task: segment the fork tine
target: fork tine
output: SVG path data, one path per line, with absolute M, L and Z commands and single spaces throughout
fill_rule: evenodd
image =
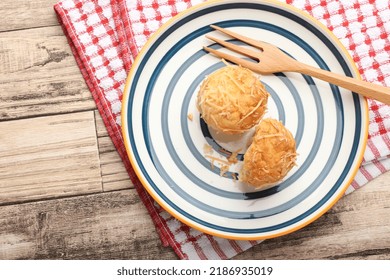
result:
M 234 38 L 244 42 L 250 45 L 258 48 L 262 50 L 264 50 L 264 44 L 251 38 L 244 36 L 234 32 L 220 27 L 215 25 L 210 25 L 210 27 Z
M 231 50 L 242 54 L 250 57 L 254 59 L 259 59 L 260 53 L 241 46 L 236 45 L 229 42 L 212 37 L 207 35 L 206 38 L 207 38 L 214 41 L 219 44 Z
M 234 63 L 242 66 L 252 70 L 253 71 L 259 71 L 258 67 L 257 69 L 258 64 L 256 63 L 251 62 L 247 60 L 239 58 L 239 57 L 222 52 L 209 47 L 204 46 L 203 48 L 210 53 L 211 53 L 218 57 L 225 59 Z

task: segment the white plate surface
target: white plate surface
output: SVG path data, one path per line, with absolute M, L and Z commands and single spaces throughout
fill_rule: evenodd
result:
M 281 183 L 266 190 L 258 191 L 233 179 L 240 169 L 243 155 L 238 156 L 240 162 L 231 166 L 225 178 L 220 176 L 217 161 L 212 167 L 208 155 L 204 150 L 205 145 L 213 146 L 212 156 L 227 160 L 221 148 L 230 153 L 240 148 L 245 149 L 247 141 L 245 137 L 221 137 L 212 132 L 202 120 L 196 108 L 196 94 L 205 76 L 225 65 L 218 59 L 202 50 L 204 45 L 220 48 L 205 38 L 206 34 L 228 39 L 208 26 L 214 24 L 274 44 L 299 61 L 337 73 L 358 77 L 357 71 L 347 52 L 332 34 L 318 22 L 290 6 L 278 2 L 247 0 L 243 1 L 209 1 L 185 11 L 164 25 L 159 30 L 147 43 L 134 63 L 128 78 L 123 100 L 122 121 L 124 139 L 131 162 L 145 188 L 161 206 L 184 223 L 207 233 L 227 238 L 248 240 L 269 238 L 289 233 L 310 223 L 327 211 L 343 194 L 353 179 L 361 162 L 367 138 L 368 122 L 367 101 L 349 91 L 303 75 L 291 73 L 282 73 L 261 77 L 271 95 L 267 116 L 281 120 L 293 134 L 297 142 L 298 164 Z M 188 119 L 188 115 L 194 116 L 192 121 Z

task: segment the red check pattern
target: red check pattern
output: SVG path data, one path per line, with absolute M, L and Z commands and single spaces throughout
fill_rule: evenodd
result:
M 181 259 L 229 259 L 259 243 L 259 241 L 236 241 L 212 237 L 188 227 L 175 219 L 154 202 L 141 185 L 132 168 L 127 157 L 121 133 L 120 113 L 122 96 L 127 73 L 139 51 L 150 36 L 165 22 L 178 13 L 205 0 L 63 0 L 54 7 L 80 70 L 90 90 L 110 136 L 120 156 L 141 199 L 148 210 L 164 245 L 171 246 Z M 327 0 L 285 0 L 285 2 L 307 12 L 327 26 L 341 41 L 351 54 L 364 80 L 390 86 L 390 2 L 370 0 Z M 390 169 L 390 106 L 369 100 L 370 115 L 369 138 L 363 164 L 347 193 L 362 186 L 369 181 Z

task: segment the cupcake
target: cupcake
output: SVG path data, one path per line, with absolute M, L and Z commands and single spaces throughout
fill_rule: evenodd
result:
M 296 158 L 297 156 L 295 139 L 291 133 L 280 121 L 272 119 L 263 119 L 257 127 L 251 143 L 244 156 L 243 166 L 240 175 L 240 181 L 244 182 L 257 188 L 264 188 L 279 183 L 296 164 Z
M 256 75 L 250 70 L 240 66 L 230 65 L 222 68 L 209 75 L 203 82 L 200 87 L 197 97 L 197 107 L 204 121 L 217 132 L 221 132 L 227 134 L 239 134 L 247 131 L 257 125 L 266 112 L 269 93 L 266 91 L 265 87 Z

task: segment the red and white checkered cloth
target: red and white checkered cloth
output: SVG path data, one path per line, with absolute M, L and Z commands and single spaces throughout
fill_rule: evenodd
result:
M 228 259 L 259 243 L 259 241 L 235 241 L 212 237 L 190 228 L 175 219 L 157 205 L 146 192 L 135 175 L 127 157 L 121 133 L 120 120 L 122 93 L 126 77 L 134 59 L 151 34 L 157 30 L 160 25 L 179 12 L 205 0 L 63 0 L 54 7 L 79 67 L 96 103 L 111 138 L 142 200 L 149 212 L 164 245 L 171 246 L 181 259 Z M 370 82 L 390 86 L 390 2 L 386 0 L 286 0 L 285 2 L 309 13 L 327 26 L 341 41 L 350 52 L 361 73 L 363 79 Z M 346 193 L 351 192 L 390 169 L 390 107 L 369 99 L 370 118 L 369 139 L 363 163 L 354 181 Z

